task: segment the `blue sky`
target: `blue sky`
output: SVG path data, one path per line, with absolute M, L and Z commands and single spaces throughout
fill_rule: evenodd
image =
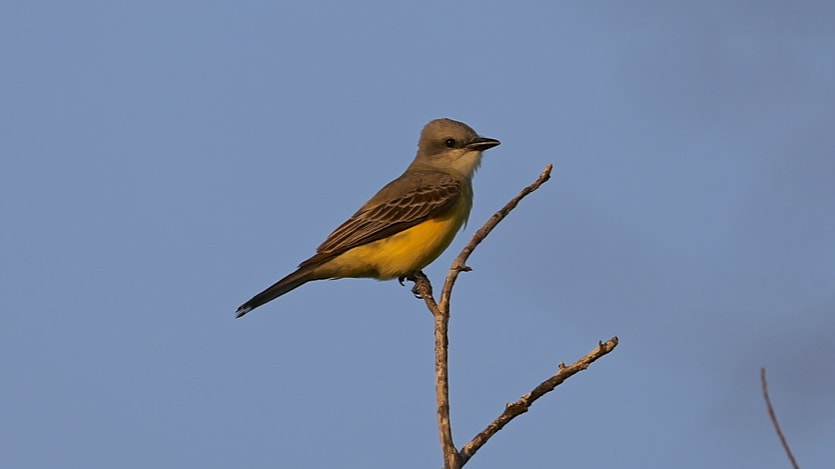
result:
M 835 329 L 835 57 L 834 5 L 823 2 L 322 2 L 29 2 L 0 4 L 0 255 L 0 304 L 5 320 L 0 332 L 0 464 L 12 467 L 441 467 L 434 411 L 432 321 L 424 306 L 395 282 L 356 280 L 311 283 L 237 321 L 235 307 L 294 268 L 345 218 L 411 161 L 421 125 L 438 116 L 461 120 L 503 144 L 488 152 L 474 182 L 476 199 L 468 228 L 426 272 L 437 286 L 453 258 L 476 228 L 551 162 L 555 167 L 552 180 L 518 207 L 475 252 L 455 291 L 451 327 L 451 395 L 454 438 L 462 446 L 514 400 L 552 373 L 560 361 L 571 362 L 614 334 L 622 340 L 617 350 L 546 397 L 498 434 L 467 465 L 474 468 L 539 467 L 788 467 L 760 395 L 758 369 L 768 367 L 772 401 L 801 466 L 824 467 L 835 455 L 835 362 L 829 342 Z

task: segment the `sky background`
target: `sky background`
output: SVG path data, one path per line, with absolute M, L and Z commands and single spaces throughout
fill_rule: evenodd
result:
M 0 379 L 0 467 L 289 467 L 436 468 L 442 466 L 435 418 L 432 320 L 424 305 L 395 282 L 348 280 L 313 282 L 235 321 L 235 307 L 289 272 L 381 186 L 399 175 L 413 157 L 420 127 L 437 116 L 462 120 L 503 145 L 488 151 L 474 182 L 475 200 L 469 226 L 426 272 L 438 287 L 451 261 L 479 225 L 553 162 L 553 179 L 519 206 L 474 253 L 454 292 L 450 358 L 452 421 L 456 444 L 461 447 L 513 401 L 553 373 L 559 361 L 572 362 L 612 335 L 621 339 L 619 348 L 545 397 L 481 448 L 467 468 L 789 467 L 762 402 L 758 369 L 766 366 L 777 415 L 802 467 L 827 467 L 835 456 L 835 170 L 835 2 L 738 1 L 370 2 L 6 2 L 0 3 Z

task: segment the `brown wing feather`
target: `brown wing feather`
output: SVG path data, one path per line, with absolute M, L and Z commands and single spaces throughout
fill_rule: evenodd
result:
M 412 227 L 427 219 L 443 213 L 453 207 L 462 193 L 462 183 L 445 173 L 428 171 L 410 175 L 408 180 L 401 179 L 389 184 L 350 218 L 331 233 L 328 237 L 317 249 L 317 254 L 302 263 L 300 267 L 320 263 L 355 247 L 383 239 Z M 385 199 L 385 193 L 394 184 L 402 185 L 404 182 L 412 187 L 400 196 Z M 377 200 L 382 196 L 384 200 Z

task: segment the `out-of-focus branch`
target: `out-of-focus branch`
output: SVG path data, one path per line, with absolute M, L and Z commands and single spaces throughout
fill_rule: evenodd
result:
M 605 342 L 600 342 L 596 349 L 592 351 L 569 366 L 560 363 L 557 373 L 541 383 L 528 393 L 515 402 L 507 404 L 505 410 L 499 416 L 462 448 L 460 454 L 463 465 L 495 434 L 514 418 L 526 412 L 535 401 L 575 374 L 586 369 L 593 362 L 612 351 L 618 344 L 618 338 L 614 337 Z
M 799 467 L 795 459 L 786 439 L 783 434 L 777 419 L 776 414 L 770 400 L 768 392 L 765 368 L 761 368 L 761 377 L 762 391 L 771 420 L 782 445 L 794 469 L 798 469 Z

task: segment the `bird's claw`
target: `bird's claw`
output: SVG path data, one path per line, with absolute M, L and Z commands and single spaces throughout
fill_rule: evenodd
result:
M 418 289 L 417 278 L 411 275 L 402 276 L 398 277 L 398 281 L 401 286 L 405 286 L 405 281 L 409 281 L 414 282 L 414 284 L 411 289 L 412 294 L 418 299 L 422 299 L 424 297 L 420 293 Z

